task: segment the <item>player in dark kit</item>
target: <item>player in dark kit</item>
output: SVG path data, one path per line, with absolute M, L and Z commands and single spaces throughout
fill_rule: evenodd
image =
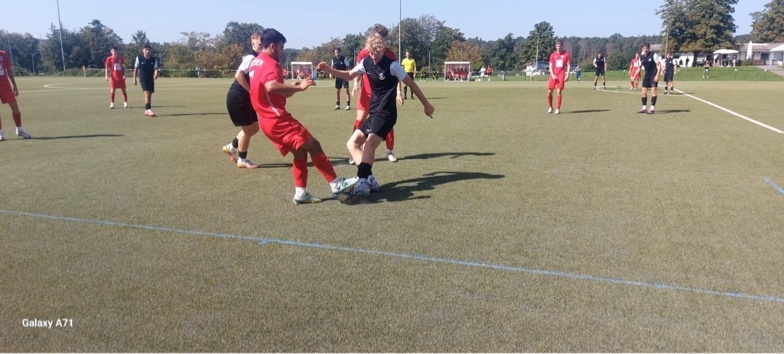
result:
M 335 111 L 340 109 L 340 93 L 341 89 L 345 89 L 347 98 L 345 110 L 350 110 L 350 97 L 348 81 L 337 77 L 335 77 L 336 99 L 336 106 L 334 107 Z M 343 71 L 348 70 L 349 66 L 349 62 L 341 53 L 341 48 L 336 48 L 334 51 L 334 55 L 332 59 L 332 64 L 331 66 L 333 69 Z
M 654 114 L 655 106 L 657 99 L 657 91 L 658 81 L 661 71 L 661 62 L 657 54 L 650 52 L 650 44 L 644 42 L 640 59 L 642 66 L 645 71 L 645 75 L 643 79 L 641 94 L 642 108 L 638 113 Z M 651 103 L 650 108 L 646 110 L 647 100 L 647 92 L 650 87 L 652 91 Z
M 239 168 L 255 169 L 260 166 L 252 162 L 247 158 L 248 147 L 251 139 L 259 130 L 257 114 L 252 105 L 250 95 L 250 80 L 248 72 L 252 61 L 255 59 L 261 49 L 261 33 L 257 31 L 251 35 L 251 50 L 246 53 L 243 57 L 239 67 L 235 74 L 235 79 L 228 91 L 226 100 L 228 113 L 234 126 L 242 128 L 233 141 L 222 148 L 223 152 L 228 155 L 232 163 L 236 163 Z
M 665 69 L 664 72 L 664 79 L 665 83 L 664 94 L 667 95 L 668 93 L 668 88 L 670 93 L 673 93 L 674 91 L 673 85 L 674 75 L 677 74 L 677 66 L 673 58 L 671 53 L 667 53 L 664 62 Z
M 151 97 L 154 92 L 154 82 L 158 77 L 159 73 L 158 66 L 158 62 L 157 58 L 151 56 L 151 47 L 149 44 L 145 44 L 142 49 L 143 54 L 136 58 L 134 73 L 134 85 L 137 85 L 137 74 L 138 76 L 138 81 L 141 85 L 143 91 L 145 103 L 145 110 L 144 115 L 150 117 L 155 117 L 156 115 L 151 109 Z
M 594 82 L 594 89 L 596 89 L 597 83 L 600 75 L 602 78 L 603 88 L 606 89 L 606 75 L 607 63 L 606 59 L 601 52 L 599 52 L 593 62 L 593 64 L 596 70 L 596 74 Z

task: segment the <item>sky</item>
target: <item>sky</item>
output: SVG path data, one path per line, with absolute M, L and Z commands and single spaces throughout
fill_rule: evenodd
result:
M 181 32 L 205 32 L 214 37 L 223 32 L 228 22 L 257 23 L 266 28 L 275 28 L 287 37 L 287 48 L 312 48 L 335 38 L 342 38 L 349 34 L 361 34 L 377 22 L 392 28 L 400 18 L 418 18 L 422 15 L 432 15 L 449 27 L 458 29 L 468 38 L 478 37 L 486 41 L 500 39 L 510 33 L 515 37 L 527 37 L 535 24 L 544 21 L 551 24 L 557 37 L 607 37 L 618 32 L 625 37 L 660 34 L 662 21 L 655 13 L 665 0 L 603 0 L 599 1 L 561 0 L 553 7 L 554 2 L 534 0 L 420 0 L 376 1 L 374 6 L 364 6 L 368 1 L 349 1 L 337 2 L 325 0 L 257 1 L 235 0 L 228 1 L 200 0 L 181 1 L 151 0 L 144 2 L 108 2 L 104 0 L 24 0 L 14 2 L 2 18 L 0 28 L 9 32 L 28 33 L 38 38 L 45 38 L 51 25 L 58 23 L 58 1 L 63 29 L 76 30 L 88 25 L 95 18 L 113 30 L 128 44 L 136 31 L 143 30 L 152 42 L 174 42 L 183 39 Z M 734 17 L 738 35 L 751 33 L 751 12 L 762 11 L 771 0 L 741 0 L 735 7 Z

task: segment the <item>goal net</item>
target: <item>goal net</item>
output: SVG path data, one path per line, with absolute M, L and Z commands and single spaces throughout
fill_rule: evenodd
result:
M 470 62 L 466 61 L 451 61 L 447 62 L 444 62 L 444 81 L 469 81 L 471 78 L 471 69 Z

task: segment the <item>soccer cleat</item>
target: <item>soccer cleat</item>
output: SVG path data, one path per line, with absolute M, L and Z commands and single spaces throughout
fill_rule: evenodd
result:
M 153 111 L 149 110 L 145 110 L 144 115 L 148 117 L 156 117 L 156 115 Z
M 237 149 L 232 146 L 231 144 L 226 144 L 222 149 L 223 152 L 228 155 L 232 163 L 237 163 L 238 161 L 237 156 L 235 156 L 237 152 Z
M 350 106 L 348 104 L 345 108 L 345 110 L 348 110 L 346 111 L 350 110 Z
M 547 113 L 552 113 L 553 112 L 553 108 L 551 107 L 549 107 Z
M 556 115 L 560 114 L 560 110 L 558 109 L 557 108 L 554 112 L 555 116 Z
M 318 203 L 322 202 L 322 200 L 313 196 L 308 192 L 305 192 L 305 194 L 301 196 L 299 196 L 295 195 L 293 199 L 294 204 L 296 205 L 305 204 Z
M 348 178 L 348 179 L 340 177 L 336 182 L 330 183 L 331 190 L 333 194 L 339 194 L 344 193 L 351 190 L 358 183 L 359 179 L 358 177 Z
M 353 165 L 355 165 L 355 162 L 351 156 L 348 160 L 348 164 Z
M 340 109 L 340 105 L 336 105 L 334 108 L 334 110 L 339 110 Z
M 18 136 L 24 139 L 29 139 L 32 137 L 28 133 L 20 129 L 17 129 L 16 133 L 17 135 Z
M 237 166 L 240 168 L 255 169 L 259 167 L 261 165 L 255 164 L 248 159 L 244 159 L 240 158 L 237 162 Z
M 124 108 L 131 108 L 131 106 L 126 102 L 124 102 Z
M 109 108 L 112 109 L 114 108 L 114 103 L 112 102 L 110 102 L 110 104 Z
M 371 190 L 370 186 L 367 179 L 359 179 L 359 180 L 354 187 L 354 188 L 351 194 L 354 195 L 363 196 L 367 196 L 370 194 Z
M 654 114 L 655 112 L 653 108 L 652 108 L 646 111 L 648 112 L 645 113 L 650 114 Z
M 647 113 L 647 110 L 644 108 L 643 108 L 636 113 Z
M 387 154 L 387 159 L 391 162 L 397 162 L 398 160 L 395 156 L 393 152 L 392 151 L 388 151 Z
M 370 175 L 367 180 L 367 184 L 370 190 L 370 192 L 378 192 L 380 189 L 380 185 L 373 175 Z
M 5 140 L 4 136 L 2 132 L 0 132 L 0 141 L 4 141 Z

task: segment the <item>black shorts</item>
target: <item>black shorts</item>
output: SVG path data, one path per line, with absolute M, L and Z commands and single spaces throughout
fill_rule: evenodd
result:
M 252 106 L 249 92 L 243 90 L 229 89 L 226 101 L 228 112 L 233 123 L 236 127 L 244 126 L 248 126 L 258 122 L 257 114 Z
M 412 80 L 414 80 L 414 73 L 409 73 L 411 72 L 407 73 L 408 77 Z
M 349 87 L 348 81 L 340 78 L 336 78 L 335 81 L 335 88 L 338 89 L 344 88 L 348 89 Z
M 665 71 L 664 77 L 664 81 L 667 82 L 671 82 L 673 81 L 674 73 L 670 72 L 671 73 L 666 73 Z
M 658 81 L 654 81 L 655 76 L 649 76 L 647 75 L 643 78 L 642 83 L 642 87 L 645 88 L 656 88 L 658 85 Z
M 154 93 L 154 79 L 141 79 L 140 78 L 139 83 L 143 91 L 149 91 L 150 93 Z
M 599 76 L 605 76 L 605 70 L 602 68 L 597 68 L 596 70 L 596 74 L 597 78 Z
M 396 115 L 392 115 L 376 114 L 371 113 L 367 120 L 361 125 L 359 129 L 367 136 L 368 136 L 372 133 L 382 138 L 382 140 L 386 140 L 387 135 L 393 128 L 396 123 L 397 117 Z

